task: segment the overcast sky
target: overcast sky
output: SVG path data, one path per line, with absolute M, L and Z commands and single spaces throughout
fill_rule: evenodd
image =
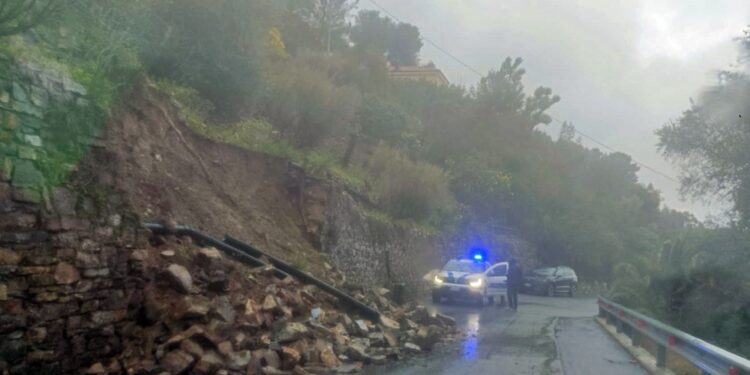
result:
M 716 71 L 730 67 L 736 62 L 737 50 L 733 41 L 750 22 L 750 0 L 382 0 L 374 0 L 403 21 L 416 24 L 425 36 L 481 72 L 498 67 L 506 56 L 522 57 L 527 71 L 526 84 L 528 91 L 540 85 L 551 87 L 563 99 L 550 113 L 557 118 L 572 122 L 580 131 L 632 156 L 637 160 L 673 176 L 680 173 L 657 153 L 655 130 L 688 108 L 690 98 L 699 96 L 701 88 L 714 82 Z M 643 169 L 640 174 L 641 182 L 654 184 L 661 192 L 668 206 L 693 212 L 699 218 L 720 211 L 719 204 L 680 200 L 677 183 Z M 427 43 L 422 51 L 422 61 L 435 61 L 453 83 L 471 86 L 479 79 L 476 75 Z M 376 9 L 370 0 L 360 0 L 361 8 Z M 552 123 L 547 130 L 557 135 L 560 125 Z M 583 139 L 585 145 L 594 147 L 593 142 Z

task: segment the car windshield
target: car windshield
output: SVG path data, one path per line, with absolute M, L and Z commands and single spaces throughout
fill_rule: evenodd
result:
M 549 267 L 551 268 L 549 268 L 544 268 L 533 271 L 534 274 L 539 275 L 546 276 L 555 274 L 556 268 Z
M 468 261 L 452 260 L 445 265 L 444 270 L 449 271 L 458 272 L 479 273 L 485 270 L 483 263 L 477 263 Z

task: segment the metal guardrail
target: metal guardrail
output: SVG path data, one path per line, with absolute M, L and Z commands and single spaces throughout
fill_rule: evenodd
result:
M 156 234 L 171 234 L 190 237 L 198 243 L 204 246 L 212 246 L 246 264 L 253 266 L 264 266 L 269 264 L 259 258 L 264 257 L 276 268 L 276 274 L 281 277 L 290 276 L 294 277 L 305 284 L 311 284 L 332 295 L 370 319 L 376 320 L 380 319 L 380 312 L 329 284 L 307 273 L 300 270 L 280 259 L 264 252 L 248 244 L 228 236 L 223 242 L 186 226 L 177 226 L 171 229 L 156 223 L 143 223 L 145 227 Z
M 680 355 L 699 369 L 704 374 L 726 374 L 731 375 L 750 374 L 750 360 L 744 358 L 718 347 L 647 316 L 601 297 L 598 298 L 599 316 L 606 319 L 607 323 L 615 326 L 618 333 L 623 333 L 630 337 L 634 345 L 639 344 L 641 334 L 656 343 L 657 347 L 656 359 L 658 368 L 666 368 L 667 362 L 667 352 L 672 351 Z

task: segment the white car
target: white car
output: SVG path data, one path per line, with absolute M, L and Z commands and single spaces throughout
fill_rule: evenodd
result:
M 434 276 L 432 294 L 433 303 L 440 303 L 443 298 L 450 299 L 471 300 L 482 306 L 492 304 L 497 301 L 503 304 L 507 290 L 507 283 L 508 262 L 502 262 L 492 265 L 481 260 L 461 259 L 456 259 L 448 261 L 443 268 Z

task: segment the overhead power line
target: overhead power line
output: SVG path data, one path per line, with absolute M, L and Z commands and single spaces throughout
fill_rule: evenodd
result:
M 629 155 L 632 161 L 639 166 L 673 182 L 680 183 L 678 179 L 670 175 L 637 160 L 630 155 L 626 153 L 609 146 L 603 142 L 574 128 L 574 130 L 577 134 L 602 147 L 610 151 Z M 422 41 L 432 46 L 467 69 L 481 78 L 485 76 L 480 71 L 439 45 L 423 35 L 420 35 Z M 388 16 L 397 22 L 402 23 L 406 23 L 380 4 L 375 0 L 367 0 L 372 4 Z M 564 122 L 552 117 L 550 118 L 562 125 Z
M 423 35 L 419 35 L 422 41 L 431 45 L 439 51 L 453 59 L 464 67 L 480 77 L 483 77 L 483 74 L 478 70 L 474 68 L 470 65 L 464 62 L 460 59 L 428 38 Z M 383 12 L 396 21 L 400 23 L 405 23 L 388 10 L 382 6 L 374 0 L 367 0 L 371 3 L 378 8 Z
M 613 148 L 584 133 L 579 130 L 574 128 L 577 134 L 606 149 L 612 152 L 620 153 L 628 155 L 635 164 L 660 176 L 679 184 L 681 182 L 670 175 L 660 171 L 648 165 L 638 161 L 628 154 Z M 563 122 L 555 118 L 551 118 L 555 121 L 563 125 Z

